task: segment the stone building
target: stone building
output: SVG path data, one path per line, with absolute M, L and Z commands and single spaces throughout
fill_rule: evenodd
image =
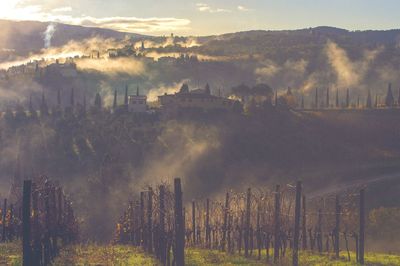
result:
M 136 95 L 129 95 L 129 101 L 128 108 L 129 112 L 145 112 L 148 110 L 147 101 L 147 96 L 143 95 L 140 95 L 139 90 L 139 86 L 137 89 Z
M 223 110 L 228 111 L 233 109 L 235 101 L 222 97 L 212 95 L 208 83 L 204 89 L 197 89 L 189 91 L 189 88 L 187 84 L 183 84 L 179 92 L 172 94 L 166 94 L 157 97 L 162 110 L 168 112 L 172 112 L 181 110 L 188 109 L 203 111 Z

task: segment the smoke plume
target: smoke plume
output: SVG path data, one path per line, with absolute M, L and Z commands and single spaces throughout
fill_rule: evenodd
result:
M 56 25 L 54 23 L 50 23 L 47 27 L 45 32 L 44 33 L 44 47 L 47 48 L 51 47 L 51 41 L 56 30 Z

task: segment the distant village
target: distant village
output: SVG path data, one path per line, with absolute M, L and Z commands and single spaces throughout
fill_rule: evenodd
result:
M 156 103 L 149 103 L 146 94 L 138 87 L 133 95 L 126 85 L 123 103 L 119 103 L 116 89 L 112 106 L 105 109 L 101 93 L 97 93 L 92 104 L 87 102 L 86 96 L 80 101 L 76 101 L 73 87 L 70 92 L 70 103 L 62 103 L 61 90 L 57 90 L 57 103 L 51 109 L 44 93 L 39 104 L 34 104 L 30 97 L 28 109 L 33 114 L 38 108 L 41 114 L 60 113 L 65 106 L 65 111 L 83 114 L 89 111 L 98 111 L 105 110 L 115 113 L 128 112 L 142 114 L 161 114 L 166 117 L 173 117 L 182 112 L 207 113 L 223 112 L 246 113 L 259 109 L 277 108 L 290 110 L 313 111 L 317 110 L 324 111 L 347 110 L 386 109 L 400 109 L 400 89 L 395 97 L 391 84 L 389 84 L 385 97 L 377 94 L 373 96 L 369 89 L 366 95 L 353 95 L 350 89 L 346 89 L 346 95 L 339 95 L 339 90 L 333 91 L 329 88 L 324 89 L 316 88 L 314 93 L 308 93 L 307 100 L 304 93 L 298 90 L 294 91 L 289 87 L 286 92 L 280 93 L 265 84 L 258 84 L 251 88 L 243 84 L 231 89 L 229 96 L 222 96 L 219 90 L 218 95 L 213 95 L 210 85 L 206 84 L 204 88 L 189 89 L 188 84 L 184 84 L 176 93 L 159 95 Z M 128 45 L 120 49 L 109 49 L 104 52 L 93 50 L 88 55 L 78 56 L 62 59 L 44 59 L 36 60 L 0 71 L 0 80 L 4 80 L 24 77 L 39 78 L 46 74 L 56 73 L 67 78 L 75 78 L 79 73 L 75 60 L 84 59 L 90 59 L 95 60 L 105 58 L 134 57 L 152 62 L 156 60 L 145 55 L 146 47 L 142 40 L 141 46 L 136 48 L 132 45 Z M 178 58 L 168 56 L 158 58 L 157 62 L 164 64 L 170 64 L 186 62 L 198 62 L 198 57 L 182 53 Z M 34 105 L 40 107 L 35 109 Z
M 84 116 L 88 113 L 96 114 L 103 113 L 119 114 L 130 113 L 145 117 L 155 115 L 167 118 L 173 118 L 183 114 L 203 114 L 230 113 L 243 114 L 255 112 L 259 110 L 290 110 L 303 112 L 328 111 L 347 111 L 386 110 L 400 110 L 400 94 L 395 98 L 390 83 L 383 103 L 378 96 L 373 97 L 369 91 L 365 103 L 361 103 L 359 96 L 356 102 L 351 102 L 349 89 L 342 102 L 337 89 L 332 101 L 329 89 L 323 90 L 325 101 L 320 101 L 322 90 L 315 89 L 315 97 L 309 108 L 305 107 L 304 94 L 298 101 L 289 87 L 286 93 L 279 95 L 276 91 L 271 98 L 264 91 L 263 96 L 257 95 L 243 95 L 238 94 L 228 97 L 224 97 L 220 95 L 213 95 L 209 83 L 203 88 L 190 90 L 188 84 L 183 84 L 177 93 L 159 95 L 157 103 L 148 103 L 147 95 L 141 94 L 139 86 L 133 95 L 126 86 L 122 104 L 119 100 L 117 89 L 114 93 L 112 106 L 105 107 L 100 93 L 96 93 L 94 101 L 87 101 L 85 93 L 80 101 L 75 100 L 75 90 L 71 88 L 68 103 L 62 102 L 61 90 L 57 90 L 57 102 L 51 106 L 47 101 L 45 93 L 43 93 L 39 104 L 34 104 L 30 96 L 28 107 L 18 103 L 15 109 L 9 108 L 3 113 L 3 117 L 34 116 L 40 116 L 70 114 L 78 116 Z M 259 88 L 265 86 L 261 84 Z
M 178 57 L 168 56 L 162 56 L 155 58 L 145 54 L 147 48 L 142 40 L 140 48 L 136 48 L 132 45 L 126 45 L 125 47 L 118 49 L 109 49 L 105 51 L 93 50 L 88 54 L 86 55 L 55 59 L 53 58 L 44 58 L 31 60 L 30 62 L 11 66 L 7 69 L 0 69 L 0 80 L 6 80 L 12 78 L 17 78 L 22 76 L 35 78 L 39 78 L 47 73 L 52 73 L 56 72 L 63 77 L 69 78 L 73 78 L 78 75 L 78 71 L 76 61 L 80 59 L 89 59 L 98 60 L 106 58 L 115 59 L 113 58 L 128 57 L 132 57 L 148 63 L 156 62 L 166 66 L 177 63 L 186 63 L 184 62 L 194 63 L 199 61 L 196 55 L 192 55 L 181 53 Z

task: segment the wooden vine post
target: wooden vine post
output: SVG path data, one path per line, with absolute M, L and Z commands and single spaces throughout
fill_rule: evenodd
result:
M 302 200 L 303 217 L 302 218 L 302 246 L 303 250 L 307 250 L 307 230 L 306 226 L 307 222 L 306 211 L 306 199 L 305 195 L 303 195 Z
M 276 186 L 275 195 L 275 203 L 274 222 L 274 263 L 277 263 L 279 259 L 280 239 L 280 185 L 278 185 Z
M 226 241 L 228 225 L 228 221 L 229 205 L 229 192 L 227 192 L 226 195 L 224 211 L 223 229 L 222 242 L 222 251 L 225 251 L 226 245 Z
M 141 192 L 140 195 L 140 245 L 143 247 L 145 247 L 146 243 L 145 242 L 145 229 L 144 206 L 144 192 Z
M 366 190 L 362 189 L 360 191 L 360 207 L 359 205 L 360 211 L 359 209 L 360 214 L 360 218 L 359 235 L 359 263 L 363 265 L 364 263 L 364 259 L 365 239 L 365 191 Z
M 161 185 L 159 189 L 159 202 L 160 200 L 159 221 L 160 225 L 159 232 L 159 241 L 160 251 L 159 258 L 163 266 L 164 265 L 166 264 L 166 246 L 165 225 L 165 186 Z
M 30 243 L 31 241 L 31 225 L 30 221 L 31 209 L 31 195 L 32 181 L 30 180 L 26 180 L 23 184 L 23 200 L 22 213 L 23 217 L 22 221 L 23 233 L 23 266 L 29 266 L 31 263 L 31 252 L 32 254 L 31 247 Z
M 319 253 L 322 253 L 323 249 L 322 236 L 322 211 L 320 208 L 318 211 L 318 217 L 317 234 L 317 240 L 318 249 Z
M 6 237 L 7 233 L 6 226 L 7 222 L 6 224 L 7 212 L 7 199 L 5 198 L 4 200 L 2 212 L 2 242 L 6 242 Z
M 147 245 L 148 249 L 148 252 L 151 253 L 153 252 L 153 237 L 152 218 L 152 214 L 153 208 L 152 210 L 153 204 L 153 190 L 150 186 L 148 192 L 148 197 L 147 216 L 147 237 L 148 241 Z
M 335 219 L 336 223 L 335 230 L 335 248 L 335 255 L 336 259 L 338 259 L 340 250 L 339 251 L 340 237 L 340 218 L 341 208 L 338 195 L 336 195 L 335 214 Z
M 176 265 L 179 266 L 184 266 L 184 250 L 185 242 L 184 244 L 185 239 L 184 232 L 185 232 L 184 225 L 183 213 L 182 202 L 182 193 L 181 182 L 180 178 L 175 178 L 174 181 L 175 206 L 174 210 L 175 214 L 175 242 L 176 240 L 175 247 L 175 257 L 174 255 Z
M 196 211 L 195 202 L 193 199 L 192 204 L 192 237 L 193 245 L 196 245 L 196 217 L 195 215 Z
M 301 205 L 301 202 L 302 184 L 299 180 L 296 185 L 296 193 L 295 214 L 294 234 L 293 253 L 293 266 L 298 266 L 298 256 L 299 246 L 300 226 Z
M 210 228 L 209 211 L 209 205 L 210 201 L 209 198 L 207 198 L 206 203 L 206 213 L 205 230 L 205 235 L 206 239 L 205 240 L 206 244 L 206 248 L 210 248 L 211 246 L 211 239 Z
M 251 188 L 248 188 L 247 192 L 246 203 L 246 208 L 245 225 L 244 238 L 244 242 L 245 254 L 244 252 L 245 257 L 248 257 L 249 255 L 249 245 L 250 227 L 250 217 L 251 199 Z

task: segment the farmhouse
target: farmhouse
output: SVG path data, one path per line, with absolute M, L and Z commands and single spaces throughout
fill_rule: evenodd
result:
M 172 94 L 166 94 L 157 97 L 162 110 L 171 112 L 178 111 L 184 109 L 195 109 L 203 111 L 222 110 L 228 111 L 232 109 L 234 105 L 235 101 L 222 97 L 212 95 L 209 85 L 207 84 L 204 89 L 200 89 L 190 90 L 187 84 L 183 84 L 179 92 Z

